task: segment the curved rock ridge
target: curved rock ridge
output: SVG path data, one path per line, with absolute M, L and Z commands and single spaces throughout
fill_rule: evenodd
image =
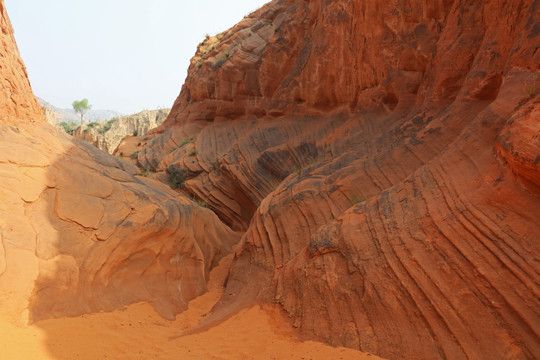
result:
M 142 176 L 135 166 L 109 155 L 86 143 L 72 138 L 45 123 L 41 109 L 31 91 L 23 64 L 18 55 L 12 29 L 2 0 L 0 0 L 1 47 L 0 142 L 0 315 L 16 323 L 116 309 L 140 301 L 148 301 L 162 315 L 170 319 L 186 308 L 189 301 L 205 292 L 209 271 L 227 254 L 232 253 L 232 245 L 239 241 L 239 235 L 221 222 L 214 213 L 178 195 L 167 186 Z
M 238 241 L 238 235 L 221 223 L 213 213 L 179 196 L 167 186 L 138 175 L 135 167 L 100 151 L 91 145 L 71 138 L 57 130 L 35 124 L 15 127 L 2 125 L 0 131 L 3 140 L 0 144 L 0 188 L 1 204 L 0 289 L 2 310 L 15 314 L 27 312 L 30 321 L 53 317 L 116 309 L 125 305 L 144 300 L 150 302 L 162 316 L 170 318 L 186 308 L 188 301 L 206 291 L 206 282 L 209 271 L 223 256 L 232 251 L 231 246 Z
M 45 118 L 37 101 L 33 95 L 24 64 L 20 57 L 17 45 L 15 41 L 13 28 L 7 14 L 3 0 L 0 3 L 0 110 L 0 123 L 5 124 L 9 124 L 34 121 L 44 122 Z
M 540 1 L 477 2 L 455 1 L 420 2 L 334 1 L 275 1 L 250 15 L 233 28 L 204 41 L 198 49 L 181 92 L 165 124 L 151 133 L 156 138 L 137 154 L 140 165 L 157 171 L 157 177 L 208 203 L 222 220 L 237 230 L 247 229 L 230 272 L 226 292 L 208 322 L 218 321 L 255 301 L 273 303 L 285 310 L 296 328 L 306 337 L 368 351 L 389 359 L 534 359 L 540 357 L 540 248 L 539 125 Z
M 54 113 L 50 108 L 43 106 L 40 104 L 46 122 L 53 126 L 55 128 L 61 130 L 63 129 L 59 122 L 58 121 Z
M 172 318 L 187 307 L 188 301 L 205 292 L 208 273 L 239 239 L 238 235 L 220 222 L 213 213 L 179 196 L 167 186 L 138 175 L 138 168 L 102 152 L 91 145 L 68 136 L 45 125 L 1 126 L 0 162 L 0 300 L 2 311 L 34 321 L 52 317 L 67 316 L 114 309 L 139 301 L 148 301 L 165 317 Z
M 91 123 L 86 126 L 76 128 L 72 135 L 75 137 L 90 143 L 98 148 L 107 152 L 113 154 L 123 139 L 127 136 L 144 136 L 148 131 L 161 125 L 170 112 L 170 109 L 161 109 L 157 110 L 144 110 L 139 113 L 127 116 L 113 118 L 105 122 Z
M 271 2 L 229 30 L 207 39 L 200 44 L 193 59 L 180 95 L 174 105 L 167 125 L 180 124 L 193 120 L 216 120 L 288 115 L 319 115 L 338 110 L 353 112 L 374 107 L 394 108 L 414 96 L 429 65 L 446 16 L 452 5 L 452 0 L 439 0 L 426 4 L 422 1 L 411 1 L 395 6 L 391 3 L 331 1 L 333 2 L 281 0 Z M 448 78 L 465 75 L 463 67 L 470 60 L 465 57 L 461 59 L 453 59 L 454 64 L 442 64 L 445 74 L 439 77 L 439 83 Z M 455 88 L 443 93 L 432 94 L 434 99 L 443 100 L 455 95 Z M 339 86 L 324 86 L 328 84 L 339 84 Z

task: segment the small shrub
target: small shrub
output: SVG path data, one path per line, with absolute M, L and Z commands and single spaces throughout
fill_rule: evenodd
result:
M 205 40 L 209 40 L 210 38 L 210 36 L 207 32 L 205 35 Z
M 211 163 L 211 166 L 212 170 L 217 171 L 219 170 L 219 165 L 217 161 L 215 161 Z
M 169 175 L 169 180 L 172 188 L 182 188 L 184 185 L 185 179 L 185 175 L 182 173 L 172 168 L 168 168 L 167 171 Z
M 210 205 L 208 203 L 201 199 L 190 196 L 189 199 L 197 204 L 198 206 L 206 208 L 210 208 Z
M 133 132 L 133 136 L 138 136 L 138 131 L 136 128 Z
M 194 149 L 189 152 L 189 156 L 196 156 L 198 153 L 199 152 L 195 149 Z
M 87 130 L 90 129 L 91 129 L 99 125 L 97 122 L 91 122 L 87 124 Z
M 206 202 L 202 200 L 198 199 L 196 201 L 197 205 L 205 208 L 210 208 L 209 204 Z
M 138 151 L 136 151 L 132 153 L 129 157 L 132 159 L 137 159 L 138 155 Z
M 124 153 L 122 152 L 120 152 L 120 156 L 123 157 L 124 155 Z
M 98 131 L 102 134 L 104 134 L 108 131 L 109 131 L 112 126 L 118 119 L 117 117 L 113 117 L 105 123 L 105 125 Z
M 74 131 L 77 127 L 78 126 L 73 123 L 68 123 L 64 121 L 60 123 L 60 124 L 63 130 L 68 134 L 72 135 Z
M 193 141 L 194 141 L 195 138 L 192 135 L 191 137 L 187 137 L 182 140 L 179 146 L 180 147 L 181 147 Z

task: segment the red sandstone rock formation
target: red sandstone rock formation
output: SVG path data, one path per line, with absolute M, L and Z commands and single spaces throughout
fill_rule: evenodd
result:
M 376 1 L 274 1 L 250 15 L 232 29 L 203 42 L 198 49 L 181 92 L 166 123 L 156 132 L 153 144 L 139 154 L 139 164 L 157 170 L 165 182 L 170 173 L 181 179 L 180 189 L 204 200 L 234 229 L 247 229 L 229 277 L 227 290 L 213 317 L 217 320 L 256 300 L 280 305 L 305 336 L 374 353 L 392 359 L 532 359 L 540 357 L 540 182 L 539 83 L 540 1 L 408 1 L 383 3 Z
M 36 99 L 32 93 L 25 66 L 20 58 L 18 49 L 13 34 L 13 30 L 4 5 L 3 0 L 0 4 L 0 71 L 2 76 L 0 78 L 0 124 L 9 124 L 32 121 L 45 122 L 44 117 L 40 107 Z
M 540 238 L 539 127 L 540 1 L 409 1 L 381 3 L 376 1 L 275 1 L 249 16 L 232 29 L 202 43 L 190 68 L 188 78 L 166 124 L 154 133 L 155 139 L 138 156 L 140 166 L 157 170 L 162 181 L 174 180 L 181 190 L 206 201 L 221 218 L 235 229 L 247 230 L 230 273 L 226 291 L 210 320 L 216 321 L 255 301 L 273 303 L 284 310 L 303 336 L 376 353 L 389 359 L 532 359 L 540 357 Z M 32 319 L 110 309 L 141 300 L 151 301 L 162 314 L 170 317 L 183 309 L 188 300 L 205 291 L 207 272 L 238 238 L 211 213 L 178 196 L 166 186 L 135 174 L 138 170 L 45 126 L 18 56 L 2 1 L 2 89 L 0 137 L 0 310 L 17 317 L 26 310 Z
M 170 318 L 187 307 L 187 302 L 206 291 L 206 281 L 210 270 L 223 256 L 232 251 L 232 246 L 240 237 L 221 223 L 213 213 L 178 195 L 167 186 L 140 175 L 136 167 L 102 152 L 90 145 L 72 138 L 46 124 L 38 104 L 31 91 L 28 79 L 14 41 L 3 1 L 0 1 L 2 35 L 0 63 L 0 115 L 0 311 L 15 321 L 39 320 L 45 318 L 116 309 L 138 301 L 148 300 L 163 316 Z

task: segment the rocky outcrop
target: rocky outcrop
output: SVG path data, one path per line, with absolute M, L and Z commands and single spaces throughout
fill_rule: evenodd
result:
M 15 122 L 29 122 L 34 121 L 41 122 L 45 121 L 40 107 L 32 93 L 31 87 L 28 78 L 26 69 L 20 57 L 19 52 L 13 34 L 13 29 L 7 14 L 3 0 L 0 4 L 0 27 L 1 29 L 0 38 L 0 115 L 1 113 L 0 123 L 5 124 L 12 124 Z
M 140 175 L 137 168 L 57 130 L 46 124 L 39 106 L 30 89 L 24 68 L 16 50 L 3 1 L 0 1 L 2 31 L 2 97 L 0 108 L 0 216 L 0 315 L 18 323 L 54 317 L 117 309 L 137 301 L 149 301 L 164 317 L 171 318 L 187 307 L 188 301 L 205 292 L 209 271 L 223 256 L 232 251 L 232 246 L 240 237 L 222 223 L 210 210 L 203 208 L 173 192 L 169 187 Z
M 172 319 L 176 313 L 185 309 L 189 300 L 205 292 L 208 273 L 238 240 L 238 235 L 227 228 L 208 210 L 180 197 L 167 187 L 138 175 L 138 169 L 102 152 L 90 145 L 44 126 L 28 127 L 3 126 L 0 130 L 2 137 L 0 161 L 0 185 L 2 200 L 0 207 L 2 251 L 0 265 L 0 300 L 3 304 L 2 310 L 22 313 L 27 307 L 30 320 L 115 309 L 134 302 L 146 300 L 153 304 L 162 315 Z
M 170 112 L 170 109 L 146 110 L 136 114 L 118 118 L 114 118 L 106 122 L 96 123 L 91 123 L 85 126 L 80 127 L 75 130 L 72 135 L 77 138 L 81 139 L 92 144 L 98 148 L 112 154 L 116 149 L 122 140 L 127 136 L 144 136 L 148 131 L 161 125 Z
M 49 108 L 42 106 L 41 106 L 45 120 L 45 121 L 51 125 L 55 128 L 61 130 L 63 129 L 56 117 L 54 112 Z
M 382 2 L 374 1 L 310 1 L 274 0 L 228 31 L 206 40 L 198 48 L 182 91 L 164 125 L 148 134 L 136 156 L 139 166 L 183 192 L 202 200 L 232 229 L 246 231 L 238 248 L 223 297 L 203 326 L 208 326 L 255 302 L 271 304 L 284 311 L 303 337 L 372 352 L 390 359 L 540 359 L 540 246 L 539 127 L 539 1 L 475 2 L 460 0 Z M 211 212 L 185 199 L 165 185 L 147 178 L 135 167 L 54 130 L 40 120 L 31 124 L 34 102 L 17 52 L 2 57 L 6 79 L 2 85 L 13 101 L 0 104 L 8 120 L 0 124 L 0 312 L 33 320 L 111 309 L 142 300 L 150 301 L 162 315 L 172 317 L 187 306 L 185 302 L 204 291 L 208 272 L 239 237 Z M 3 33 L 4 45 L 16 50 L 8 25 Z M 2 24 L 9 24 L 1 0 Z
M 272 303 L 286 311 L 295 327 L 306 337 L 368 351 L 390 359 L 470 359 L 493 358 L 532 359 L 540 357 L 540 263 L 536 257 L 540 249 L 540 215 L 538 116 L 539 98 L 538 83 L 540 2 L 536 1 L 485 2 L 447 1 L 424 2 L 330 1 L 303 2 L 275 0 L 249 16 L 233 28 L 200 44 L 180 95 L 164 125 L 151 133 L 156 138 L 137 154 L 139 165 L 158 171 L 156 176 L 209 203 L 222 220 L 245 234 L 228 279 L 227 289 L 209 322 L 220 320 L 254 301 Z

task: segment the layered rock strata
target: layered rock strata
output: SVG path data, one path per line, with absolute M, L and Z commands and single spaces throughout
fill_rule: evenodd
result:
M 107 154 L 84 142 L 72 138 L 47 124 L 31 89 L 14 41 L 3 1 L 0 1 L 2 51 L 0 73 L 2 92 L 0 100 L 0 267 L 0 314 L 16 323 L 34 321 L 47 318 L 116 309 L 138 301 L 148 301 L 164 316 L 170 319 L 186 308 L 188 301 L 205 292 L 209 271 L 224 256 L 232 251 L 232 246 L 240 237 L 222 223 L 211 211 L 179 196 L 167 186 L 141 176 L 136 167 Z
M 99 123 L 91 123 L 94 125 L 79 127 L 71 134 L 75 137 L 90 143 L 98 148 L 111 154 L 113 154 L 122 140 L 127 136 L 144 136 L 148 131 L 161 125 L 170 112 L 170 109 L 161 109 L 157 110 L 146 110 L 136 114 L 112 119 L 108 121 Z
M 285 310 L 294 325 L 307 337 L 369 351 L 391 359 L 468 359 L 491 358 L 533 359 L 540 357 L 540 263 L 537 256 L 540 249 L 539 130 L 538 125 L 540 44 L 540 3 L 536 1 L 484 2 L 450 1 L 421 2 L 333 1 L 281 1 L 273 1 L 227 31 L 202 42 L 197 51 L 180 95 L 164 125 L 153 132 L 155 140 L 137 155 L 139 164 L 157 171 L 165 182 L 174 180 L 180 189 L 209 203 L 222 220 L 238 230 L 247 230 L 229 276 L 226 292 L 212 319 L 216 321 L 255 301 L 273 303 Z
M 28 78 L 26 68 L 19 55 L 18 48 L 15 41 L 13 28 L 7 14 L 3 0 L 0 4 L 0 71 L 2 76 L 0 78 L 0 122 L 4 124 L 12 124 L 20 121 L 29 122 L 31 121 L 44 122 L 44 117 L 40 107 L 32 92 Z

